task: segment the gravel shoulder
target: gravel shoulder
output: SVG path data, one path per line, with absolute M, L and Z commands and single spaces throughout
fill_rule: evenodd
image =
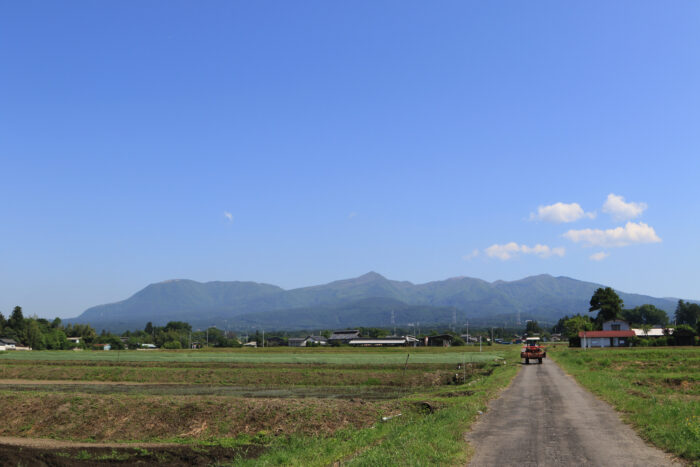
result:
M 648 445 L 628 426 L 624 424 L 611 406 L 598 399 L 563 372 L 559 366 L 548 358 L 541 364 L 524 365 L 509 388 L 496 400 L 491 403 L 488 412 L 480 418 L 467 436 L 467 441 L 476 449 L 470 466 L 566 466 L 581 465 L 650 466 L 683 465 L 677 463 L 666 453 Z

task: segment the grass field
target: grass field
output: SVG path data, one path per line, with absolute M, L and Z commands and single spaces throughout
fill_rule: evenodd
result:
M 221 362 L 244 363 L 360 364 L 395 364 L 404 363 L 408 353 L 410 363 L 461 363 L 465 358 L 467 362 L 480 362 L 492 360 L 498 357 L 503 357 L 503 352 L 489 352 L 486 345 L 481 353 L 476 345 L 468 347 L 456 347 L 444 349 L 423 348 L 352 349 L 343 347 L 324 349 L 314 348 L 294 350 L 282 347 L 262 349 L 229 349 L 225 351 L 208 350 L 162 351 L 93 351 L 71 352 L 64 351 L 0 352 L 0 360 L 59 361 L 96 361 L 115 362 L 119 361 L 148 362 Z
M 479 347 L 398 349 L 240 349 L 224 351 L 10 352 L 0 355 L 0 411 L 9 422 L 0 427 L 0 435 L 94 442 L 174 442 L 198 452 L 210 452 L 209 462 L 261 465 L 327 465 L 336 462 L 355 465 L 452 465 L 464 462 L 469 452 L 462 436 L 479 410 L 484 410 L 486 403 L 517 373 L 517 349 L 504 346 L 479 352 Z M 69 450 L 62 454 L 94 462 L 100 456 L 121 456 L 133 462 L 140 451 L 105 452 L 95 448 L 92 452 Z
M 654 348 L 588 349 L 562 348 L 551 350 L 548 354 L 581 384 L 614 406 L 642 437 L 661 448 L 700 466 L 700 347 L 663 347 Z

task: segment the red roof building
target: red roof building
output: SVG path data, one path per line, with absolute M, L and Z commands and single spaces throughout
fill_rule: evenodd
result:
M 581 339 L 581 347 L 626 347 L 630 345 L 629 339 L 635 336 L 635 332 L 632 330 L 604 330 L 602 331 L 580 331 L 579 336 Z

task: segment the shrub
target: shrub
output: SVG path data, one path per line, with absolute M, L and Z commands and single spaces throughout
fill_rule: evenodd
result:
M 174 341 L 170 341 L 163 344 L 163 348 L 168 349 L 181 349 L 182 347 L 181 343 L 178 341 L 172 340 Z

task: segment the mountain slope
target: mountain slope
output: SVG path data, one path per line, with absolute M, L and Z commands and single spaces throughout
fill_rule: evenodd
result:
M 93 307 L 68 322 L 88 322 L 98 329 L 120 330 L 142 328 L 148 320 L 160 325 L 172 320 L 186 320 L 197 328 L 213 325 L 232 328 L 257 327 L 290 329 L 353 326 L 391 326 L 391 309 L 397 326 L 415 322 L 445 324 L 469 320 L 487 325 L 501 325 L 514 322 L 517 318 L 553 322 L 563 315 L 587 312 L 590 298 L 595 290 L 603 285 L 568 278 L 540 275 L 509 282 L 501 281 L 490 283 L 479 279 L 462 277 L 416 285 L 405 281 L 392 281 L 373 271 L 357 278 L 335 281 L 327 284 L 288 290 L 273 285 L 250 282 L 217 282 L 201 283 L 189 280 L 176 280 L 152 284 L 124 301 Z M 627 308 L 649 303 L 671 313 L 675 308 L 677 299 L 659 298 L 619 292 Z

